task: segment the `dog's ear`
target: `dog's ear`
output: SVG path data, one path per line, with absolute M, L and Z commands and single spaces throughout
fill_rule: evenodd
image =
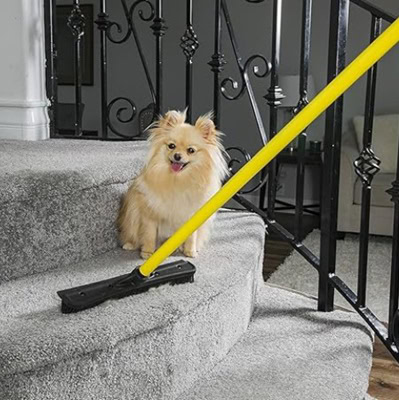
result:
M 212 119 L 212 115 L 211 113 L 198 117 L 194 127 L 197 128 L 201 133 L 205 140 L 212 142 L 216 137 L 217 135 L 217 131 L 214 123 Z
M 171 128 L 184 123 L 186 119 L 186 111 L 182 112 L 177 111 L 173 110 L 174 111 L 168 111 L 164 116 L 160 118 L 159 122 L 159 126 L 162 128 Z

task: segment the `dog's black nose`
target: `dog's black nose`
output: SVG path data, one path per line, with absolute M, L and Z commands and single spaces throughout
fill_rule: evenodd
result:
M 174 154 L 174 158 L 176 161 L 180 161 L 181 159 L 182 158 L 180 153 L 176 153 Z

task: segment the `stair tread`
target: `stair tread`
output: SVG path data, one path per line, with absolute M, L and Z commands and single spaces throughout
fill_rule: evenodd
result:
M 5 140 L 0 142 L 0 185 L 2 189 L 0 193 L 0 205 L 14 201 L 31 201 L 33 196 L 38 196 L 42 198 L 52 196 L 57 193 L 67 194 L 106 184 L 118 182 L 126 182 L 132 178 L 132 174 L 142 167 L 148 144 L 144 141 L 130 142 L 109 142 L 78 140 L 48 139 L 50 140 L 33 142 Z
M 357 314 L 344 311 L 336 311 L 329 313 L 316 312 L 317 303 L 314 299 L 276 287 L 265 285 L 259 292 L 254 314 L 247 331 L 222 362 L 215 367 L 211 372 L 199 380 L 178 399 L 181 400 L 241 400 L 245 399 L 258 400 L 279 400 L 283 399 L 298 400 L 363 400 L 367 390 L 372 354 L 372 334 Z
M 0 282 L 53 269 L 92 257 L 117 247 L 115 223 L 122 193 L 126 191 L 129 183 L 143 166 L 147 151 L 147 142 L 125 142 L 119 143 L 77 140 L 61 140 L 52 139 L 38 142 L 12 141 L 0 141 L 0 148 L 0 239 Z
M 21 278 L 2 284 L 0 294 L 0 375 L 32 370 L 65 359 L 112 347 L 117 343 L 174 322 L 209 299 L 220 294 L 239 282 L 244 282 L 246 275 L 257 268 L 261 279 L 260 269 L 264 237 L 264 223 L 259 217 L 247 213 L 227 211 L 218 213 L 210 242 L 197 259 L 193 261 L 197 268 L 195 283 L 170 287 L 166 286 L 151 290 L 145 293 L 118 300 L 109 301 L 93 309 L 75 314 L 64 315 L 60 313 L 60 301 L 55 291 L 112 277 L 128 272 L 141 263 L 136 252 L 128 252 L 117 249 L 87 261 L 76 263 L 65 268 Z M 182 255 L 175 255 L 170 260 L 181 259 Z

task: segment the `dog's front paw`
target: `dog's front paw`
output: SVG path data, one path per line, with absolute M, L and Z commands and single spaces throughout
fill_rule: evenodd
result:
M 184 249 L 184 251 L 183 252 L 186 257 L 195 258 L 198 256 L 198 251 L 189 249 Z
M 131 251 L 136 249 L 135 248 L 133 244 L 129 242 L 128 242 L 124 244 L 122 248 L 125 250 Z
M 141 251 L 140 255 L 142 259 L 147 259 L 151 257 L 153 253 L 144 251 Z

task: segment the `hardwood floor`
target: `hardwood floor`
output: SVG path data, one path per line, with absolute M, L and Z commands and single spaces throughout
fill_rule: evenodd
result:
M 373 363 L 369 381 L 369 388 L 368 393 L 379 400 L 399 400 L 399 364 L 394 359 L 378 338 L 374 344 Z
M 369 389 L 368 393 L 373 397 L 379 400 L 399 400 L 399 364 L 393 358 L 380 341 L 377 338 L 374 344 L 373 360 L 373 364 L 369 380 Z M 293 250 L 290 245 L 274 237 L 268 237 L 266 241 L 263 274 L 265 282 L 277 268 Z

